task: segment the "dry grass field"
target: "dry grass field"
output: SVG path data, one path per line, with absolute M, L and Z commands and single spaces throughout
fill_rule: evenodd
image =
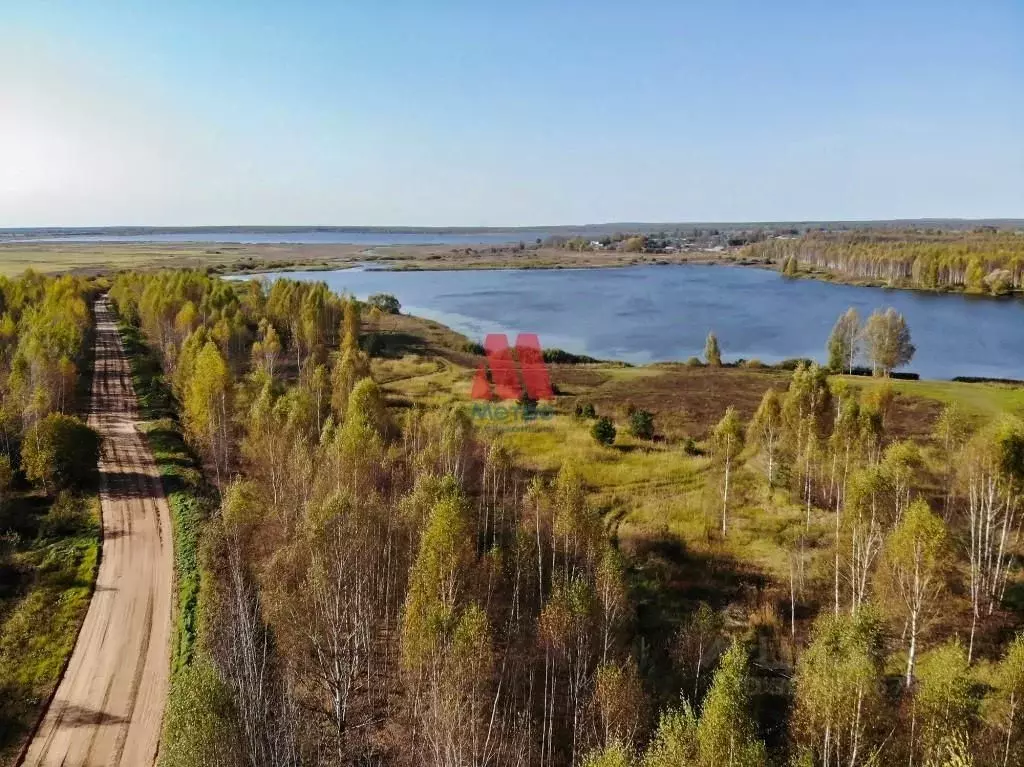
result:
M 427 270 L 517 268 L 588 268 L 667 263 L 736 263 L 736 254 L 692 252 L 668 254 L 642 254 L 613 251 L 575 252 L 557 248 L 521 249 L 516 246 L 480 246 L 460 247 L 436 245 L 371 246 L 338 244 L 317 245 L 297 244 L 173 243 L 118 242 L 110 243 L 24 240 L 19 242 L 0 242 L 0 275 L 14 276 L 29 268 L 42 272 L 96 274 L 125 269 L 182 268 L 208 268 L 223 272 L 241 271 L 345 268 L 358 264 L 374 264 L 382 268 Z

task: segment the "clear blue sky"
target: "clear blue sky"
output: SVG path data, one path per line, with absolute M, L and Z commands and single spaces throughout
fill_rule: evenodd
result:
M 534 225 L 612 221 L 701 221 L 923 217 L 1024 217 L 1024 1 L 773 2 L 486 2 L 398 1 L 332 2 L 105 2 L 0 0 L 0 226 L 149 224 Z

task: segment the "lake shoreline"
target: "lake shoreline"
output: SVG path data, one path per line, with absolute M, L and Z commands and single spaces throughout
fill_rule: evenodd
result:
M 932 297 L 913 291 L 891 291 L 883 296 L 877 290 L 813 280 L 793 280 L 766 268 L 716 269 L 719 264 L 683 264 L 688 268 L 664 269 L 647 264 L 615 269 L 531 270 L 516 269 L 438 270 L 387 269 L 372 263 L 363 268 L 325 271 L 234 272 L 229 279 L 288 279 L 324 282 L 333 290 L 363 299 L 377 293 L 391 293 L 401 303 L 403 312 L 437 322 L 478 342 L 491 333 L 537 332 L 545 348 L 633 365 L 697 363 L 709 330 L 716 333 L 726 359 L 753 368 L 771 368 L 803 358 L 824 362 L 827 338 L 837 317 L 853 306 L 864 320 L 876 310 L 892 307 L 906 315 L 918 352 L 908 369 L 925 380 L 980 379 L 1010 385 L 1024 378 L 1024 358 L 1015 346 L 1016 307 L 1000 302 L 975 301 L 966 296 Z
M 578 252 L 562 248 L 479 243 L 465 246 L 419 244 L 405 245 L 197 242 L 180 243 L 152 242 L 93 242 L 45 240 L 0 241 L 0 275 L 15 276 L 28 268 L 45 273 L 68 273 L 89 276 L 127 269 L 181 268 L 208 269 L 221 274 L 256 274 L 281 272 L 342 270 L 359 266 L 395 272 L 468 272 L 498 270 L 535 271 L 581 269 L 596 270 L 648 266 L 696 265 L 709 266 L 732 266 L 780 272 L 782 265 L 769 259 L 744 256 L 738 246 L 721 251 L 690 250 L 671 253 L 629 253 L 612 249 Z M 997 296 L 952 288 L 938 289 L 859 278 L 848 278 L 840 274 L 804 268 L 787 278 L 928 295 L 961 295 L 977 299 L 1011 300 L 1024 298 L 1021 292 Z

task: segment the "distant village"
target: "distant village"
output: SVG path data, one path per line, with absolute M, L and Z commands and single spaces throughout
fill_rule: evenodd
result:
M 770 239 L 794 239 L 801 233 L 795 228 L 780 230 L 771 229 L 731 230 L 693 228 L 645 234 L 629 233 L 617 233 L 596 238 L 576 237 L 571 238 L 555 236 L 543 241 L 540 245 L 576 251 L 600 251 L 607 250 L 643 253 L 659 253 L 700 252 L 717 253 Z

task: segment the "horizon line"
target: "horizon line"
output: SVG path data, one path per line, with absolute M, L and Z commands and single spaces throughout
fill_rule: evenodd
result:
M 790 224 L 812 225 L 819 224 L 858 224 L 939 223 L 943 222 L 978 223 L 994 222 L 1024 224 L 1024 217 L 992 216 L 988 217 L 924 216 L 923 217 L 806 219 L 762 219 L 651 221 L 613 221 L 582 223 L 511 225 L 431 225 L 385 224 L 368 225 L 350 224 L 129 224 L 73 225 L 0 226 L 0 232 L 64 232 L 69 231 L 152 230 L 178 231 L 187 230 L 277 230 L 300 231 L 304 230 L 349 231 L 398 230 L 413 232 L 490 231 L 496 232 L 565 229 L 584 229 L 622 227 L 672 227 L 726 225 L 776 226 Z

